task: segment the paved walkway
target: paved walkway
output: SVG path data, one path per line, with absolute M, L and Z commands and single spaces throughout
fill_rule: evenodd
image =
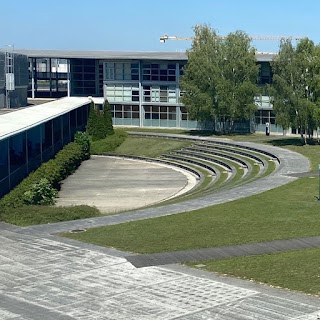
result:
M 320 237 L 306 237 L 304 238 L 299 238 L 256 243 L 252 243 L 237 245 L 215 247 L 199 249 L 149 254 L 133 255 L 125 258 L 137 268 L 143 267 L 163 265 L 177 263 L 206 260 L 212 260 L 245 256 L 279 253 L 283 251 L 307 249 L 310 248 L 320 248 Z
M 138 268 L 128 261 L 133 257 L 127 253 L 100 247 L 52 235 L 52 233 L 107 224 L 112 224 L 187 211 L 213 204 L 236 199 L 267 190 L 295 179 L 286 174 L 308 172 L 308 163 L 306 159 L 294 153 L 273 149 L 281 159 L 282 164 L 280 170 L 271 177 L 228 191 L 188 202 L 156 208 L 136 210 L 131 212 L 112 216 L 69 222 L 21 228 L 0 222 L 0 320 L 50 320 L 58 319 L 69 320 L 73 319 L 98 320 L 118 319 L 139 320 L 171 320 L 175 319 L 194 320 L 252 320 L 256 319 L 273 320 L 316 320 L 320 310 L 320 298 L 270 287 L 247 281 L 222 276 L 178 265 L 155 266 Z M 250 245 L 244 245 L 242 249 L 252 253 L 253 248 L 249 251 Z M 307 242 L 305 238 L 301 241 L 311 244 L 316 239 L 310 238 Z M 224 252 L 231 254 L 232 247 Z

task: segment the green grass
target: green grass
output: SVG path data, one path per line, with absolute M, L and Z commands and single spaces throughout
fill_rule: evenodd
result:
M 129 136 L 118 148 L 113 151 L 119 154 L 136 155 L 150 157 L 157 157 L 163 154 L 168 153 L 173 150 L 180 149 L 187 146 L 190 146 L 191 142 L 187 141 L 171 140 L 172 139 L 158 138 L 136 137 L 131 137 Z
M 125 127 L 124 130 L 126 130 L 128 132 L 133 132 L 152 133 L 161 133 L 180 134 L 190 134 L 190 130 L 178 129 L 171 128 L 173 129 L 165 128 L 147 128 L 129 127 Z
M 115 129 L 113 135 L 110 135 L 103 139 L 91 142 L 91 154 L 102 154 L 112 152 L 117 148 L 125 141 L 127 137 L 127 133 L 122 129 Z
M 246 279 L 253 279 L 256 281 L 293 290 L 296 290 L 311 294 L 320 295 L 320 269 L 319 264 L 320 248 L 311 249 L 278 253 L 279 254 L 252 256 L 226 259 L 219 260 L 201 261 L 186 264 L 195 267 L 200 264 L 206 265 L 202 268 L 209 271 L 222 273 Z
M 158 218 L 93 229 L 89 230 L 85 233 L 71 236 L 80 240 L 104 246 L 109 246 L 132 252 L 147 253 L 182 250 L 255 242 L 268 241 L 276 239 L 282 239 L 309 236 L 315 236 L 320 234 L 319 204 L 314 198 L 317 187 L 317 179 L 303 178 L 292 183 L 257 195 L 227 203 L 189 212 Z
M 8 210 L 0 214 L 0 220 L 2 221 L 20 226 L 24 226 L 42 224 L 50 223 L 73 220 L 81 219 L 86 218 L 96 217 L 101 215 L 98 209 L 83 205 L 78 206 L 66 207 L 40 206 L 26 206 Z

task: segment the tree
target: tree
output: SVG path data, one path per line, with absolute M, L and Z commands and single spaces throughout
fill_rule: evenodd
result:
M 291 126 L 299 129 L 303 143 L 307 143 L 307 135 L 312 136 L 314 129 L 318 127 L 319 123 L 319 105 L 320 81 L 319 76 L 320 64 L 319 57 L 320 49 L 316 48 L 313 42 L 306 37 L 298 43 L 296 47 L 293 46 L 291 40 L 285 40 L 281 41 L 278 54 L 271 65 L 273 73 L 273 82 L 270 90 L 271 100 L 276 117 L 276 123 L 281 125 L 285 130 Z
M 112 115 L 109 103 L 107 99 L 104 101 L 103 108 L 103 113 L 104 123 L 106 130 L 106 135 L 110 135 L 114 134 L 112 119 Z
M 93 101 L 91 101 L 90 106 L 88 119 L 86 129 L 86 131 L 90 136 L 95 137 L 97 133 L 96 126 L 96 125 L 98 121 L 98 115 L 96 109 L 96 107 Z
M 93 100 L 90 105 L 90 109 L 89 114 L 86 130 L 88 134 L 92 137 L 92 140 L 97 140 L 104 139 L 106 136 L 114 133 L 113 129 L 112 120 L 112 116 L 109 104 L 107 100 L 104 103 L 102 111 L 99 107 L 95 106 Z
M 194 28 L 195 34 L 191 49 L 187 51 L 188 58 L 188 62 L 184 70 L 184 75 L 181 80 L 181 86 L 184 93 L 182 97 L 182 102 L 186 105 L 189 114 L 192 119 L 203 121 L 218 121 L 222 123 L 222 131 L 225 132 L 229 130 L 235 120 L 249 119 L 253 115 L 256 108 L 254 104 L 254 97 L 257 92 L 256 82 L 259 69 L 256 62 L 255 54 L 255 50 L 250 43 L 250 39 L 245 33 L 238 31 L 231 33 L 225 38 L 221 37 L 212 29 L 206 25 L 201 25 Z

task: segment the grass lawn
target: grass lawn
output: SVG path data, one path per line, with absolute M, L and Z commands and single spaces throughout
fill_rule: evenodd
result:
M 303 178 L 290 184 L 247 198 L 190 212 L 158 218 L 93 229 L 81 234 L 71 235 L 70 236 L 81 240 L 105 246 L 109 246 L 132 252 L 149 253 L 180 250 L 265 241 L 307 236 L 315 236 L 320 234 L 320 205 L 313 196 L 317 194 L 317 179 Z
M 171 139 L 159 138 L 137 137 L 131 137 L 129 136 L 119 147 L 114 150 L 115 153 L 121 154 L 136 155 L 150 157 L 157 157 L 163 154 L 168 153 L 173 150 L 180 149 L 187 146 L 189 146 L 193 143 L 189 141 L 169 140 Z
M 200 263 L 206 266 L 200 269 L 231 275 L 245 279 L 253 279 L 256 281 L 293 290 L 296 290 L 311 294 L 320 295 L 320 267 L 319 263 L 320 249 L 311 249 L 286 252 L 275 254 L 243 257 L 227 259 L 207 261 L 201 261 L 194 263 L 188 263 L 187 265 L 195 267 Z
M 81 205 L 82 206 L 64 207 L 42 206 L 27 206 L 11 209 L 0 214 L 0 220 L 2 221 L 20 226 L 24 226 L 50 223 L 88 218 L 99 216 L 101 215 L 98 209 L 89 206 Z

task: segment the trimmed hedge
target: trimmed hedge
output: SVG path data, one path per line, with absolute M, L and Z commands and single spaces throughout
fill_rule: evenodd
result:
M 0 199 L 0 211 L 4 210 L 7 208 L 14 208 L 24 206 L 24 193 L 32 189 L 32 186 L 38 183 L 43 178 L 47 179 L 52 187 L 58 190 L 60 182 L 74 172 L 80 165 L 82 161 L 88 159 L 88 150 L 83 146 L 86 145 L 75 142 L 71 142 L 58 152 L 54 158 L 43 164 L 37 169 L 31 173 L 23 180 L 9 193 Z

